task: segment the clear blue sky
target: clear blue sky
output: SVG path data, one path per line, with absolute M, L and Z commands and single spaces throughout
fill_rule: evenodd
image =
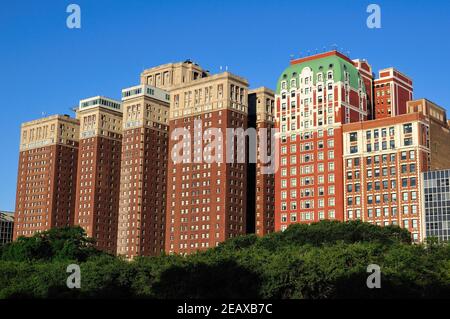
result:
M 426 97 L 445 107 L 450 107 L 450 80 L 447 69 L 450 56 L 450 1 L 368 1 L 352 0 L 330 1 L 292 1 L 236 0 L 210 1 L 131 0 L 125 1 L 87 0 L 43 0 L 39 1 L 2 1 L 0 5 L 0 125 L 2 129 L 0 165 L 0 210 L 14 210 L 15 200 L 20 123 L 41 117 L 43 112 L 47 114 L 66 113 L 83 98 L 98 95 L 120 98 L 121 89 L 138 83 L 140 73 L 144 68 L 190 58 L 215 74 L 221 65 L 228 65 L 230 71 L 247 78 L 253 88 L 262 85 L 274 88 L 279 75 L 288 64 L 290 55 L 328 49 L 334 44 L 350 53 L 350 58 L 366 58 L 376 71 L 393 65 L 414 79 L 415 97 Z M 66 7 L 71 3 L 80 4 L 82 12 L 82 30 L 71 30 L 66 27 Z M 371 3 L 378 3 L 382 10 L 382 29 L 375 30 L 366 28 L 366 8 Z

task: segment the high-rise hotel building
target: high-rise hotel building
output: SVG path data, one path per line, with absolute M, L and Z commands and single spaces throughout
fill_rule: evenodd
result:
M 233 154 L 226 155 L 227 128 L 246 130 L 248 123 L 248 85 L 247 80 L 227 72 L 198 79 L 188 83 L 176 85 L 171 88 L 170 133 L 168 175 L 166 227 L 166 252 L 186 254 L 215 246 L 227 239 L 246 233 L 246 209 L 247 167 L 245 161 L 240 164 L 237 160 L 239 149 L 245 151 L 245 141 L 235 142 Z M 182 155 L 178 160 L 174 160 L 174 154 Z
M 344 220 L 360 220 L 383 226 L 394 224 L 408 229 L 412 234 L 413 241 L 422 241 L 424 233 L 420 210 L 421 206 L 421 173 L 429 169 L 429 126 L 428 119 L 420 113 L 414 113 L 365 122 L 344 125 L 344 162 L 345 168 L 344 183 L 345 213 Z
M 76 111 L 80 124 L 77 184 L 77 191 L 75 209 L 75 225 L 81 226 L 86 232 L 88 236 L 95 239 L 97 248 L 115 254 L 117 245 L 117 233 L 119 202 L 120 174 L 122 134 L 122 107 L 120 102 L 106 97 L 97 96 L 80 101 L 79 106 Z
M 344 221 L 357 219 L 382 226 L 394 224 L 407 229 L 412 233 L 412 239 L 416 242 L 423 241 L 426 236 L 422 173 L 430 170 L 442 167 L 450 167 L 450 147 L 447 142 L 450 138 L 450 132 L 446 119 L 445 109 L 424 99 L 407 102 L 407 114 L 364 122 L 344 125 L 344 178 L 345 212 Z
M 164 90 L 148 85 L 140 85 L 122 90 L 123 131 L 119 207 L 117 254 L 132 258 L 136 256 L 158 255 L 164 250 L 165 234 L 166 188 L 168 145 L 169 94 Z
M 283 72 L 278 82 L 276 94 L 276 125 L 280 128 L 279 141 L 280 167 L 276 174 L 275 185 L 275 230 L 283 230 L 293 223 L 309 223 L 324 219 L 343 220 L 344 197 L 343 192 L 343 155 L 342 124 L 367 120 L 368 106 L 365 80 L 351 59 L 336 51 L 316 55 L 291 61 L 291 65 Z
M 271 165 L 275 168 L 275 163 L 262 159 L 262 150 L 266 156 L 276 160 L 271 150 L 276 148 L 272 143 L 272 131 L 275 127 L 275 95 L 273 91 L 264 87 L 250 90 L 248 94 L 248 111 L 249 127 L 254 127 L 258 133 L 263 129 L 267 130 L 265 135 L 258 135 L 258 142 L 256 146 L 256 150 L 248 150 L 256 153 L 256 163 L 248 163 L 248 183 L 247 192 L 253 194 L 254 190 L 254 198 L 248 197 L 247 226 L 248 232 L 254 232 L 259 236 L 263 236 L 269 233 L 274 232 L 275 228 L 274 212 L 275 208 L 275 174 L 267 172 L 263 169 Z M 254 227 L 250 228 L 250 221 L 254 222 Z M 261 138 L 265 138 L 264 144 Z M 264 151 L 262 147 L 266 148 Z
M 74 211 L 75 205 L 79 131 L 79 121 L 66 115 L 55 115 L 22 124 L 16 198 L 16 211 L 14 227 L 14 240 L 21 236 L 31 236 L 37 232 L 48 230 L 52 228 L 70 226 L 74 224 Z

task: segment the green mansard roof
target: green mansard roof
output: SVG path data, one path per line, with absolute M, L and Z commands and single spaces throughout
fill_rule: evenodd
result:
M 344 81 L 344 71 L 349 72 L 350 80 L 350 86 L 358 91 L 359 85 L 358 79 L 361 78 L 360 73 L 348 58 L 336 51 L 329 52 L 310 57 L 300 59 L 292 61 L 290 66 L 282 73 L 277 83 L 276 94 L 280 94 L 281 84 L 282 81 L 287 81 L 287 90 L 290 91 L 290 80 L 295 77 L 297 80 L 305 67 L 309 67 L 313 73 L 313 83 L 316 84 L 317 80 L 317 73 L 322 72 L 324 76 L 324 82 L 326 83 L 327 72 L 331 70 L 333 71 L 334 82 Z M 366 94 L 365 86 L 362 84 L 362 91 Z

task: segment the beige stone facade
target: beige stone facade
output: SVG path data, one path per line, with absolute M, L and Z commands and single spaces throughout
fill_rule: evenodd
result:
M 248 97 L 248 83 L 245 79 L 227 72 L 200 79 L 190 83 L 177 85 L 171 88 L 171 98 L 170 121 L 188 116 L 193 116 L 214 111 L 230 109 L 241 113 L 248 114 L 248 107 L 247 103 Z
M 21 136 L 20 151 L 28 150 L 54 144 L 73 145 L 78 142 L 79 128 L 79 120 L 71 118 L 67 115 L 54 115 L 48 117 L 24 123 L 21 128 Z
M 123 113 L 121 103 L 112 99 L 100 96 L 89 98 L 90 99 L 81 100 L 79 106 L 76 111 L 76 116 L 80 123 L 80 139 L 87 138 L 94 136 L 99 136 L 117 139 L 120 140 L 122 132 L 122 121 Z
M 143 84 L 152 86 L 170 91 L 173 86 L 185 84 L 198 79 L 203 78 L 208 76 L 208 71 L 203 70 L 199 65 L 189 60 L 185 61 L 186 62 L 171 63 L 158 66 L 143 71 L 141 75 L 141 84 Z

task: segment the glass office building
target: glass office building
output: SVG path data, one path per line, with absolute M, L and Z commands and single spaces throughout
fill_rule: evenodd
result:
M 424 204 L 425 219 L 426 235 L 428 238 L 433 237 L 438 238 L 439 241 L 448 241 L 450 237 L 450 169 L 446 170 L 424 172 L 423 184 Z
M 10 212 L 6 212 L 0 211 L 0 246 L 11 242 L 13 237 L 14 213 Z

